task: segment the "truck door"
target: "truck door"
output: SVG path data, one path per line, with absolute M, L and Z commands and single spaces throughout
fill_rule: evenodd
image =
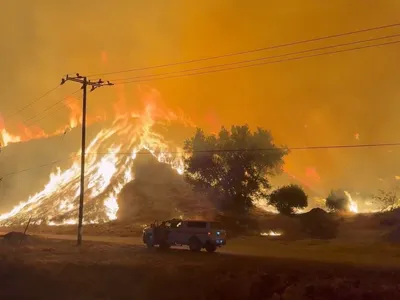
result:
M 169 244 L 173 245 L 174 244 L 180 244 L 180 229 L 179 227 L 181 223 L 182 222 L 174 220 L 170 222 L 169 233 L 168 240 Z
M 174 238 L 175 236 L 176 242 L 176 243 L 181 245 L 184 244 L 185 244 L 185 239 L 184 237 L 185 233 L 184 222 L 181 222 L 181 221 L 176 224 L 175 233 Z

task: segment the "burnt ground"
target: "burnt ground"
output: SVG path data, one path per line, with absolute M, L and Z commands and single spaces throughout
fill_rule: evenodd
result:
M 86 242 L 80 247 L 75 246 L 73 241 L 61 241 L 33 238 L 20 245 L 11 245 L 6 243 L 0 244 L 0 299 L 175 299 L 338 299 L 400 299 L 400 269 L 399 264 L 380 266 L 377 262 L 373 267 L 359 264 L 318 262 L 305 259 L 251 256 L 228 253 L 192 253 L 186 250 L 175 249 L 165 252 L 147 249 L 140 245 L 126 245 L 95 242 Z M 289 244 L 287 248 L 296 251 L 296 247 Z M 394 251 L 392 259 L 399 260 Z M 379 250 L 374 259 L 379 260 Z

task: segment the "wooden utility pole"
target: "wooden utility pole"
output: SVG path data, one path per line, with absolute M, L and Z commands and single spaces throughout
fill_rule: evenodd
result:
M 73 81 L 82 84 L 83 95 L 82 112 L 82 122 L 81 157 L 81 166 L 80 189 L 79 208 L 78 223 L 77 244 L 79 247 L 82 243 L 83 223 L 84 192 L 85 188 L 84 186 L 85 178 L 85 161 L 86 139 L 86 118 L 87 96 L 87 86 L 91 86 L 91 91 L 103 86 L 109 86 L 114 85 L 108 81 L 104 82 L 100 79 L 96 82 L 89 81 L 86 76 L 82 76 L 77 73 L 76 76 L 71 77 L 68 75 L 64 78 L 62 78 L 61 85 L 62 85 L 67 81 Z

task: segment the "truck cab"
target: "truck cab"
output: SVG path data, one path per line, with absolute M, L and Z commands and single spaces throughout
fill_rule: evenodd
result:
M 188 220 L 172 219 L 161 223 L 155 222 L 151 226 L 144 229 L 143 234 L 143 242 L 150 248 L 156 246 L 166 249 L 172 246 L 188 246 L 191 251 L 197 252 L 204 248 L 206 251 L 211 253 L 216 251 L 216 249 L 226 244 L 226 231 L 222 229 L 221 225 L 217 222 L 210 221 Z

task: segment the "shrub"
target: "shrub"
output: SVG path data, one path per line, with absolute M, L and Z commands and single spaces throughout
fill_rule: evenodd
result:
M 339 222 L 336 220 L 324 210 L 319 208 L 313 208 L 310 212 L 300 215 L 300 218 L 303 230 L 309 237 L 320 239 L 331 239 L 336 238 L 338 231 Z
M 373 197 L 374 201 L 380 206 L 380 210 L 383 211 L 392 211 L 399 207 L 400 202 L 399 200 L 398 191 L 399 189 L 400 188 L 396 187 L 392 189 L 387 191 L 381 190 L 379 190 L 378 194 Z
M 350 201 L 348 197 L 344 191 L 342 190 L 337 190 L 335 191 L 331 191 L 326 200 L 326 207 L 332 211 L 338 212 L 339 211 L 345 211 L 349 209 Z
M 269 199 L 269 204 L 275 207 L 281 213 L 286 215 L 290 215 L 294 213 L 294 208 L 303 208 L 307 207 L 308 202 L 308 198 L 306 194 L 300 186 L 294 185 L 288 185 L 280 188 L 272 192 Z

